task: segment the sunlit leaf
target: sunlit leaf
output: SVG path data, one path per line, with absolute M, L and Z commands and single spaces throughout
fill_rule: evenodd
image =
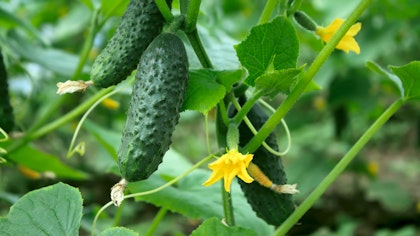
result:
M 185 99 L 182 110 L 195 110 L 203 113 L 207 113 L 211 109 L 225 96 L 226 92 L 230 90 L 233 84 L 242 78 L 243 72 L 242 70 L 218 71 L 214 70 L 201 69 L 197 70 L 191 70 L 189 73 L 189 78 L 188 87 Z
M 289 68 L 295 68 L 299 51 L 299 44 L 294 27 L 291 24 L 288 19 L 281 17 L 277 17 L 272 22 L 260 25 L 252 28 L 250 35 L 236 47 L 237 55 L 241 63 L 248 71 L 249 75 L 245 82 L 252 86 L 254 85 L 256 79 L 269 69 L 279 70 Z
M 53 185 L 32 191 L 26 194 L 12 206 L 7 217 L 0 219 L 0 235 L 59 235 L 74 236 L 79 235 L 79 228 L 82 215 L 82 198 L 80 192 L 75 188 L 62 183 Z

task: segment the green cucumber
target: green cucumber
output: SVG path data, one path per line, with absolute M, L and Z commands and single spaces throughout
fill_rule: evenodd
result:
M 255 181 L 249 184 L 239 179 L 239 183 L 246 197 L 248 202 L 259 217 L 271 225 L 278 226 L 287 219 L 287 217 L 295 210 L 295 205 L 291 194 L 280 194 L 275 192 L 268 188 L 261 185 Z M 274 155 L 267 151 L 264 147 L 260 147 L 253 153 L 254 155 L 252 162 L 257 165 L 266 176 L 274 183 L 278 185 L 282 185 L 288 183 L 280 157 Z M 252 108 L 247 115 L 248 118 L 257 130 L 261 128 L 263 124 L 267 121 L 268 117 L 260 105 L 256 104 Z M 254 136 L 251 131 L 243 121 L 239 127 L 240 141 L 239 145 L 242 146 L 246 145 Z M 278 147 L 274 133 L 271 133 L 267 139 L 265 140 L 268 145 L 274 149 L 278 149 Z
M 125 179 L 130 182 L 142 180 L 148 178 L 158 167 L 161 162 L 164 155 L 169 148 L 172 134 L 179 119 L 181 109 L 187 87 L 188 79 L 188 60 L 185 47 L 181 39 L 173 33 L 161 33 L 149 46 L 143 54 L 140 60 L 135 79 L 129 108 L 127 114 L 126 124 L 123 132 L 122 141 L 118 154 L 118 161 L 120 172 Z
M 95 60 L 92 66 L 91 73 L 91 78 L 95 86 L 105 88 L 117 84 L 129 76 L 136 67 L 143 52 L 156 36 L 160 34 L 164 25 L 165 21 L 158 8 L 154 0 L 130 0 L 129 4 L 113 36 Z M 168 5 L 171 6 L 172 0 L 167 0 Z
M 3 59 L 2 53 L 0 48 L 0 93 L 2 97 L 0 100 L 0 127 L 7 133 L 11 131 L 13 129 L 14 125 L 14 121 L 13 108 L 11 105 L 9 97 L 8 84 L 7 77 L 7 73 Z

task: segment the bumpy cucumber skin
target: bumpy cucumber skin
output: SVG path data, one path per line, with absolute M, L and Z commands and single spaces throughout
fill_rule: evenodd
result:
M 147 178 L 157 169 L 163 158 L 171 143 L 171 137 L 179 118 L 182 105 L 187 88 L 188 78 L 188 59 L 184 45 L 180 38 L 174 34 L 168 33 L 163 33 L 156 38 L 146 50 L 142 56 L 138 67 L 127 117 L 126 125 L 123 132 L 122 141 L 118 155 L 118 162 L 121 174 L 129 182 L 142 180 Z
M 249 203 L 258 216 L 269 224 L 276 226 L 279 226 L 294 211 L 295 207 L 291 194 L 279 194 L 274 192 L 270 189 L 262 186 L 255 181 L 249 184 L 239 179 L 239 183 Z M 260 147 L 256 151 L 252 160 L 273 183 L 278 184 L 286 184 L 287 180 L 281 160 L 281 158 L 269 153 L 264 147 Z M 264 124 L 268 117 L 263 110 L 258 104 L 255 104 L 249 112 L 247 116 L 257 130 Z M 240 146 L 246 145 L 251 139 L 254 136 L 245 123 L 243 122 L 239 125 L 240 139 Z M 265 141 L 271 147 L 277 150 L 278 148 L 275 136 L 273 132 Z
M 14 120 L 13 109 L 10 103 L 8 87 L 7 74 L 3 59 L 2 53 L 0 48 L 0 93 L 2 97 L 0 100 L 0 127 L 7 133 L 11 131 L 13 129 L 14 125 Z
M 136 67 L 143 52 L 156 36 L 160 34 L 164 25 L 165 21 L 158 8 L 154 0 L 130 0 L 126 10 L 116 31 L 108 43 L 95 60 L 91 70 L 91 78 L 95 86 L 105 88 L 117 84 L 129 76 Z M 167 0 L 168 5 L 171 5 L 172 0 Z

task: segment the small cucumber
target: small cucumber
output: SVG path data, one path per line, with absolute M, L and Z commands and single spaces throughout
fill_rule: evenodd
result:
M 160 34 L 164 25 L 165 21 L 158 8 L 154 0 L 130 0 L 126 10 L 116 31 L 108 43 L 95 60 L 92 66 L 91 73 L 91 78 L 95 86 L 105 88 L 117 84 L 129 76 L 136 67 L 143 52 L 156 36 Z M 167 0 L 168 5 L 171 6 L 172 0 Z
M 0 48 L 0 93 L 2 97 L 0 100 L 0 127 L 7 133 L 11 131 L 14 127 L 14 120 L 13 109 L 10 103 L 9 94 L 8 88 L 7 73 L 3 59 L 2 53 Z
M 261 185 L 255 181 L 249 184 L 239 179 L 239 183 L 249 203 L 258 216 L 269 224 L 279 226 L 294 211 L 295 207 L 291 194 L 280 194 L 275 192 L 268 188 Z M 280 157 L 274 155 L 267 151 L 264 147 L 260 147 L 253 153 L 254 155 L 252 162 L 257 165 L 266 176 L 274 183 L 278 185 L 282 185 L 288 183 Z M 248 118 L 257 130 L 267 121 L 268 117 L 260 105 L 256 104 L 252 108 L 247 115 Z M 239 126 L 240 140 L 240 146 L 244 146 L 255 136 L 243 121 Z M 278 148 L 275 136 L 273 132 L 265 141 L 270 146 L 275 149 L 279 149 Z
M 158 167 L 161 162 L 164 155 L 169 148 L 172 134 L 179 119 L 181 109 L 187 87 L 188 79 L 188 60 L 185 47 L 180 38 L 174 34 L 170 33 L 162 33 L 152 42 L 141 57 L 137 71 L 134 84 L 129 108 L 127 114 L 126 124 L 123 132 L 122 141 L 118 154 L 118 162 L 121 174 L 128 181 L 138 181 L 148 178 Z

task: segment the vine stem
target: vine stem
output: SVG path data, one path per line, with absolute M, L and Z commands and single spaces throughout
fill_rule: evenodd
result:
M 279 0 L 268 0 L 266 3 L 265 8 L 264 6 L 263 12 L 260 18 L 259 23 L 259 24 L 263 24 L 268 22 L 270 19 L 276 5 L 278 1 Z
M 190 0 L 187 11 L 187 17 L 186 30 L 187 32 L 192 31 L 195 29 L 196 29 L 196 25 L 198 17 L 200 7 L 201 3 L 201 0 Z
M 113 86 L 109 87 L 100 91 L 80 105 L 65 115 L 54 121 L 48 124 L 29 134 L 11 145 L 8 150 L 8 154 L 16 150 L 27 143 L 31 141 L 41 137 L 54 130 L 60 127 L 74 119 L 90 108 L 95 102 L 108 93 L 115 87 Z
M 325 178 L 316 188 L 302 203 L 287 219 L 276 231 L 274 235 L 278 236 L 285 235 L 311 207 L 337 178 L 341 173 L 349 164 L 353 159 L 361 150 L 372 137 L 404 103 L 404 99 L 400 98 L 391 105 L 369 128 L 358 140 L 353 146 L 337 164 Z
M 189 169 L 182 174 L 173 179 L 166 183 L 154 189 L 147 191 L 136 193 L 131 194 L 124 196 L 124 200 L 131 198 L 142 196 L 155 193 L 160 191 L 174 184 L 186 176 L 199 167 L 213 158 L 217 154 L 210 154 L 200 161 L 194 165 Z M 95 216 L 92 226 L 92 230 L 91 234 L 92 236 L 94 235 L 96 223 L 101 213 L 110 206 L 114 204 L 112 200 L 106 204 L 99 210 Z
M 162 220 L 166 214 L 168 210 L 167 208 L 163 207 L 158 211 L 158 212 L 153 221 L 147 232 L 146 231 L 145 236 L 153 236 L 159 224 Z
M 231 194 L 224 189 L 224 185 L 223 181 L 221 181 L 222 195 L 222 197 L 225 221 L 226 221 L 227 225 L 232 226 L 236 225 L 235 224 L 235 221 L 233 208 Z
M 157 6 L 162 15 L 165 19 L 167 23 L 169 23 L 173 21 L 174 17 L 172 13 L 171 14 L 171 10 L 165 0 L 155 0 Z
M 98 18 L 100 10 L 100 8 L 95 8 L 92 14 L 92 17 L 90 23 L 89 31 L 82 49 L 80 59 L 78 63 L 75 71 L 72 76 L 71 80 L 76 80 L 80 75 L 88 58 L 90 50 L 91 50 L 97 30 L 98 26 Z
M 362 0 L 359 4 L 345 21 L 337 32 L 333 36 L 329 42 L 327 43 L 313 62 L 305 73 L 301 76 L 299 81 L 295 88 L 291 92 L 276 111 L 261 128 L 259 131 L 243 149 L 247 152 L 253 153 L 263 142 L 296 102 L 304 91 L 315 75 L 334 50 L 335 47 L 341 39 L 359 17 L 370 4 L 373 0 Z

